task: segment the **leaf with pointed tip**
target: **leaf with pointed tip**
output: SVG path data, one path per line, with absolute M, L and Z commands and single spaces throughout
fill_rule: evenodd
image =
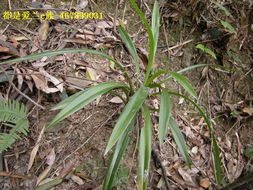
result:
M 125 84 L 116 82 L 105 82 L 107 83 L 102 83 L 92 87 L 86 90 L 79 92 L 78 95 L 72 95 L 76 98 L 72 98 L 70 95 L 69 99 L 71 100 L 69 103 L 69 101 L 65 99 L 63 104 L 60 103 L 60 106 L 56 106 L 56 108 L 63 108 L 48 125 L 47 129 L 48 129 L 52 128 L 55 124 L 66 118 L 72 114 L 79 110 L 91 102 L 101 95 L 102 95 L 113 89 L 118 88 L 127 88 L 127 86 Z
M 171 114 L 172 109 L 172 105 L 169 94 L 168 93 L 166 90 L 163 90 L 161 93 L 161 99 L 159 115 L 159 124 L 158 135 L 160 146 L 161 146 L 167 134 L 169 122 Z
M 202 44 L 199 44 L 195 47 L 201 50 L 205 53 L 206 53 L 210 55 L 214 58 L 217 59 L 216 55 L 213 51 Z
M 176 122 L 175 122 L 173 118 L 170 118 L 169 126 L 172 132 L 173 137 L 181 154 L 182 154 L 183 158 L 186 163 L 186 164 L 190 169 L 190 160 L 186 145 L 184 137 Z
M 150 164 L 151 153 L 152 147 L 152 124 L 149 110 L 148 109 L 146 106 L 143 106 L 142 110 L 142 114 L 144 121 L 144 127 L 141 128 L 141 132 L 139 144 L 139 152 L 138 161 L 139 159 L 138 168 L 138 190 L 145 190 L 147 189 Z
M 192 86 L 184 76 L 176 72 L 169 72 L 172 77 L 176 79 L 179 84 L 191 95 L 195 98 L 197 98 L 197 95 L 195 91 Z
M 126 105 L 117 122 L 113 130 L 106 148 L 105 153 L 106 155 L 110 149 L 115 145 L 118 140 L 122 135 L 125 131 L 134 117 L 141 107 L 146 98 L 148 94 L 149 88 L 147 87 L 141 86 L 136 92 L 130 99 L 128 103 Z
M 222 179 L 222 167 L 221 163 L 220 154 L 219 148 L 217 143 L 213 129 L 212 129 L 210 120 L 208 118 L 201 107 L 189 98 L 181 94 L 174 92 L 168 92 L 169 94 L 178 96 L 183 98 L 191 103 L 196 107 L 206 123 L 209 131 L 211 135 L 214 152 L 214 165 L 216 181 L 220 184 Z
M 129 142 L 129 134 L 128 134 L 132 129 L 134 125 L 136 120 L 135 117 L 134 117 L 124 134 L 121 136 L 117 143 L 109 166 L 106 173 L 105 178 L 103 185 L 103 190 L 108 190 L 112 188 L 114 180 L 118 171 L 119 166 L 124 153 L 126 149 Z
M 136 73 L 139 74 L 140 72 L 139 58 L 134 44 L 133 43 L 130 37 L 123 27 L 119 26 L 118 29 L 120 35 L 122 40 L 126 46 L 134 61 Z
M 118 66 L 121 68 L 123 68 L 123 65 L 119 62 L 114 59 L 110 56 L 100 51 L 87 49 L 64 49 L 66 50 L 49 51 L 40 53 L 36 53 L 29 55 L 18 58 L 13 59 L 0 62 L 0 65 L 7 64 L 15 63 L 29 60 L 41 58 L 47 56 L 53 56 L 62 54 L 67 53 L 82 53 L 82 52 L 86 53 L 90 53 L 99 55 L 106 58 L 111 61 L 112 61 Z

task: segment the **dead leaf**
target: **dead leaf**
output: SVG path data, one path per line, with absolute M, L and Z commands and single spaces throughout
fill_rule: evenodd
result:
M 80 9 L 85 9 L 88 4 L 88 0 L 79 0 L 78 7 Z
M 43 41 L 47 39 L 49 30 L 49 21 L 47 20 L 43 20 L 41 25 L 39 29 L 38 30 L 39 40 Z
M 65 77 L 65 82 L 69 84 L 68 85 L 77 89 L 84 90 L 82 89 L 87 88 L 91 83 L 92 85 L 92 82 L 85 80 L 83 80 L 79 78 L 69 77 Z
M 209 187 L 211 184 L 210 180 L 207 178 L 204 178 L 200 179 L 200 181 L 199 185 L 202 187 L 207 188 L 205 189 L 209 188 Z
M 7 42 L 0 40 L 0 52 L 5 53 L 7 53 L 12 55 L 19 56 L 19 52 L 17 50 L 13 45 L 12 43 Z
M 117 104 L 119 104 L 123 103 L 122 99 L 117 96 L 116 96 L 112 98 L 109 102 Z
M 72 160 L 71 160 L 68 162 L 67 163 L 62 169 L 59 173 L 59 177 L 58 175 L 59 178 L 63 178 L 69 174 L 69 173 L 73 171 L 73 170 L 78 164 L 78 159 L 76 158 Z
M 71 175 L 71 179 L 76 183 L 79 185 L 83 185 L 84 183 L 84 181 L 79 177 L 75 175 Z
M 195 182 L 190 174 L 182 168 L 178 168 L 178 171 L 179 173 L 185 181 L 186 182 L 190 183 L 192 186 L 197 186 L 196 182 Z
M 52 166 L 54 163 L 56 155 L 55 152 L 54 148 L 52 148 L 52 149 L 47 157 L 46 163 L 50 166 Z
M 59 89 L 60 92 L 63 92 L 63 84 L 60 80 L 46 72 L 44 69 L 40 68 L 40 72 L 51 82 L 54 84 L 57 89 Z
M 31 76 L 34 81 L 36 88 L 43 91 L 44 92 L 49 94 L 50 93 L 54 93 L 60 91 L 62 92 L 63 90 L 63 84 L 56 78 L 50 75 L 45 71 L 43 70 L 39 70 L 42 72 L 36 72 L 27 69 L 27 72 L 31 74 L 30 76 Z M 57 88 L 52 87 L 51 89 L 48 85 L 48 81 L 52 82 L 56 87 Z
M 37 187 L 42 181 L 42 180 L 46 178 L 52 167 L 53 166 L 48 166 L 39 176 L 37 180 L 36 185 Z
M 31 152 L 30 157 L 28 164 L 28 167 L 27 172 L 30 170 L 33 164 L 39 148 L 41 139 L 42 139 L 42 135 L 44 134 L 45 127 L 44 125 L 41 131 L 37 140 L 36 144 Z
M 46 178 L 52 167 L 54 163 L 56 155 L 55 156 L 55 152 L 54 148 L 52 148 L 49 154 L 46 159 L 47 159 L 46 162 L 48 165 L 48 166 L 39 176 L 37 180 L 36 185 L 39 185 L 42 181 L 42 180 Z
M 21 88 L 23 84 L 23 80 L 24 82 L 23 77 L 21 74 L 21 73 L 20 69 L 17 68 L 15 69 L 17 73 L 18 85 L 18 89 L 22 89 Z
M 249 114 L 251 117 L 253 114 L 253 107 L 244 107 L 242 110 L 243 112 Z
M 98 79 L 98 77 L 96 71 L 94 69 L 87 67 L 86 70 L 86 78 L 91 80 L 95 80 L 94 81 Z M 96 85 L 96 83 L 93 84 Z

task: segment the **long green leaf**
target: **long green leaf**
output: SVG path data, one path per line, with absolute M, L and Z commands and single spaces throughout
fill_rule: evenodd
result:
M 144 127 L 141 128 L 141 132 L 139 146 L 139 152 L 138 161 L 139 159 L 138 168 L 138 190 L 145 190 L 147 189 L 150 164 L 152 145 L 152 124 L 150 114 L 148 108 L 145 106 L 143 106 L 142 111 L 142 115 L 144 119 Z
M 156 0 L 153 7 L 152 18 L 152 24 L 151 29 L 153 34 L 154 40 L 154 46 L 153 51 L 154 51 L 153 55 L 154 53 L 154 58 L 152 59 L 156 59 L 155 58 L 157 47 L 159 35 L 160 20 L 159 9 L 159 5 L 157 1 Z
M 79 96 L 84 93 L 84 92 L 88 90 L 89 89 L 84 89 L 86 90 L 81 91 L 70 96 L 66 98 L 52 108 L 51 109 L 52 111 L 61 109 L 65 108 L 65 107 Z
M 133 43 L 130 37 L 127 33 L 123 27 L 119 26 L 118 29 L 120 35 L 122 40 L 126 46 L 132 57 L 134 61 L 136 72 L 138 75 L 140 72 L 140 68 L 138 55 L 134 44 Z
M 120 162 L 126 149 L 129 142 L 129 136 L 128 134 L 129 132 L 133 127 L 135 123 L 135 116 L 125 132 L 119 139 L 117 143 L 109 166 L 107 170 L 107 171 L 103 185 L 103 190 L 108 190 L 112 189 L 113 183 L 119 168 Z
M 118 140 L 122 135 L 125 131 L 129 125 L 133 118 L 139 110 L 140 109 L 148 94 L 149 88 L 142 86 L 137 91 L 130 99 L 120 116 L 113 130 L 106 148 L 105 153 L 105 154 L 115 145 Z
M 41 58 L 47 56 L 53 56 L 66 53 L 82 53 L 80 52 L 96 54 L 106 58 L 109 60 L 113 61 L 114 63 L 122 69 L 123 67 L 123 65 L 122 64 L 106 54 L 102 52 L 96 50 L 84 49 L 64 49 L 66 50 L 49 51 L 40 53 L 36 53 L 26 56 L 9 60 L 1 62 L 0 61 L 0 65 L 14 63 L 30 60 L 35 59 Z
M 174 120 L 175 119 L 170 118 L 169 126 L 170 126 L 172 133 L 172 134 L 177 145 L 179 149 L 179 150 L 181 153 L 185 162 L 186 162 L 186 164 L 190 169 L 190 160 L 186 145 L 184 137 L 181 131 L 178 126 Z
M 53 126 L 54 125 L 82 108 L 94 100 L 101 95 L 102 95 L 113 89 L 118 88 L 127 88 L 127 86 L 122 83 L 114 82 L 105 82 L 107 83 L 102 83 L 83 91 L 80 94 L 79 92 L 79 96 L 76 96 L 75 99 L 71 99 L 72 101 L 62 105 L 61 102 L 59 108 L 64 107 L 55 117 L 49 124 L 47 128 L 48 129 L 52 128 Z
M 177 72 L 170 72 L 162 70 L 160 70 L 155 73 L 155 74 L 150 77 L 147 83 L 149 85 L 154 79 L 162 74 L 170 74 L 188 93 L 194 97 L 197 98 L 197 95 L 195 91 L 192 86 L 184 76 Z
M 240 72 L 240 71 L 227 67 L 221 66 L 223 65 L 213 64 L 199 64 L 195 65 L 192 65 L 182 69 L 176 72 L 179 73 L 180 73 L 180 74 L 193 69 L 201 67 L 209 66 L 219 68 L 227 71 L 234 72 Z M 151 82 L 157 77 L 163 74 L 164 74 L 166 73 L 162 72 L 163 70 L 159 71 L 158 71 L 155 73 L 150 78 L 154 79 Z M 173 78 L 171 77 L 173 76 L 170 76 L 160 81 L 159 84 L 161 84 Z
M 191 95 L 196 98 L 197 98 L 197 95 L 195 91 L 192 86 L 185 77 L 182 77 L 184 76 L 176 72 L 169 72 L 172 77 L 176 79 L 178 83 L 180 83 L 181 86 Z
M 220 153 L 219 149 L 214 133 L 212 135 L 212 141 L 214 152 L 214 158 L 215 174 L 216 180 L 218 184 L 221 184 L 222 180 L 222 170 L 221 165 L 222 165 L 220 157 Z
M 214 159 L 215 171 L 215 175 L 217 182 L 218 183 L 220 184 L 221 183 L 222 173 L 222 168 L 219 149 L 218 146 L 213 130 L 211 126 L 211 123 L 201 107 L 189 98 L 181 94 L 173 92 L 168 92 L 169 94 L 178 96 L 183 98 L 191 103 L 196 107 L 206 123 L 208 127 L 208 129 L 211 135 L 213 147 L 214 149 Z
M 159 115 L 159 124 L 158 135 L 160 146 L 161 146 L 167 134 L 169 122 L 171 114 L 172 109 L 172 105 L 168 92 L 165 90 L 164 89 L 161 93 L 161 99 Z
M 144 15 L 137 5 L 135 1 L 136 0 L 129 0 L 132 6 L 135 10 L 139 16 L 143 23 L 148 33 L 149 43 L 149 49 L 148 64 L 146 71 L 144 84 L 146 84 L 147 81 L 149 77 L 149 75 L 151 71 L 154 59 L 154 55 L 155 43 L 153 33 L 147 19 L 146 19 Z

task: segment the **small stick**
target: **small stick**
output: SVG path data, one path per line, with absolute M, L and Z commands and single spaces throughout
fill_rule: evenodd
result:
M 155 162 L 159 164 L 160 169 L 161 167 L 162 172 L 162 176 L 164 180 L 165 184 L 167 190 L 170 190 L 169 184 L 167 180 L 167 177 L 166 170 L 163 164 L 162 163 L 162 162 L 158 153 L 155 149 L 156 148 L 152 148 L 152 155 Z
M 35 105 L 44 110 L 45 110 L 45 107 L 44 107 L 33 100 L 25 94 L 18 89 L 9 78 L 6 72 L 4 71 L 5 74 L 9 82 L 14 89 L 19 93 L 21 94 L 19 95 L 21 95 L 27 99 Z
M 30 179 L 30 177 L 24 175 L 18 174 L 13 174 L 10 172 L 8 172 L 0 171 L 0 176 L 10 177 L 13 178 L 26 179 Z

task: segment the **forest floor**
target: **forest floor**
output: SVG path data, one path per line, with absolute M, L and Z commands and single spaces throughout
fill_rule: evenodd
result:
M 184 76 L 191 82 L 198 95 L 197 103 L 203 107 L 211 121 L 221 153 L 222 169 L 222 183 L 217 185 L 214 172 L 210 135 L 206 123 L 194 107 L 182 99 L 173 97 L 173 115 L 185 137 L 193 167 L 188 168 L 182 158 L 170 131 L 161 148 L 156 151 L 166 172 L 164 175 L 155 158 L 151 163 L 149 189 L 166 189 L 164 178 L 168 181 L 170 189 L 187 189 L 192 190 L 219 189 L 229 184 L 235 184 L 229 189 L 252 189 L 252 176 L 247 181 L 243 177 L 253 172 L 252 162 L 253 154 L 253 84 L 253 0 L 235 1 L 208 0 L 204 2 L 199 0 L 173 0 L 169 2 L 162 0 L 159 1 L 161 17 L 160 33 L 154 70 L 176 71 L 197 64 L 216 64 L 222 67 L 201 67 L 185 72 Z M 123 103 L 111 94 L 104 95 L 60 123 L 49 132 L 43 130 L 58 112 L 49 110 L 66 97 L 98 83 L 109 81 L 125 81 L 124 77 L 111 62 L 104 58 L 86 53 L 67 53 L 65 54 L 12 64 L 0 65 L 0 100 L 14 99 L 24 103 L 28 109 L 29 135 L 24 135 L 1 155 L 0 174 L 0 190 L 17 189 L 34 189 L 38 186 L 51 180 L 64 176 L 64 180 L 52 188 L 56 190 L 76 190 L 101 189 L 110 157 L 104 154 L 105 148 L 115 123 L 123 108 Z M 89 0 L 46 0 L 35 2 L 24 0 L 12 1 L 0 0 L 0 62 L 8 59 L 41 52 L 74 48 L 84 48 L 101 50 L 123 63 L 134 79 L 133 62 L 116 29 L 119 24 L 124 25 L 136 45 L 143 73 L 146 68 L 148 51 L 148 35 L 138 16 L 134 11 L 127 0 L 111 1 Z M 139 130 L 136 126 L 132 133 L 129 147 L 117 174 L 115 189 L 137 189 L 137 146 Z M 46 14 L 46 10 L 58 15 L 70 12 L 97 12 L 98 19 L 64 19 L 59 16 L 53 19 L 38 19 L 37 15 Z M 140 0 L 138 4 L 150 22 L 153 0 Z M 164 84 L 172 91 L 188 94 L 176 83 L 171 81 Z M 154 145 L 157 140 L 158 117 L 155 113 L 152 117 L 154 136 Z M 217 59 L 195 47 L 200 43 L 214 52 Z M 16 17 L 6 15 L 9 10 L 21 12 L 21 21 Z M 24 11 L 29 11 L 33 19 L 22 19 Z M 154 107 L 161 100 L 153 99 Z M 5 128 L 0 125 L 0 132 L 4 132 Z M 239 177 L 243 183 L 236 182 Z M 224 66 L 231 70 L 223 70 Z

